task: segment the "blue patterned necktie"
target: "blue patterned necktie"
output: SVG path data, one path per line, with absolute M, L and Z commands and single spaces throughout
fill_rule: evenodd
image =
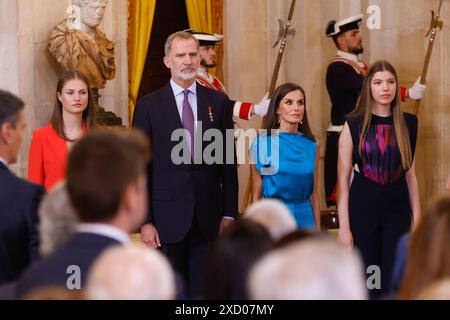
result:
M 185 90 L 183 91 L 184 97 L 182 108 L 182 122 L 184 129 L 186 129 L 190 134 L 190 141 L 188 141 L 188 146 L 191 154 L 191 158 L 195 157 L 194 156 L 194 148 L 195 132 L 194 117 L 192 109 L 190 104 L 188 98 L 190 92 L 189 90 Z

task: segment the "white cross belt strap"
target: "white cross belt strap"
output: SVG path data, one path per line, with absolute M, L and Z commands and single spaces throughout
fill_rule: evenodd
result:
M 330 124 L 328 128 L 327 127 L 327 132 L 338 132 L 338 133 L 342 132 L 342 131 L 344 127 L 344 125 L 340 125 L 340 126 Z

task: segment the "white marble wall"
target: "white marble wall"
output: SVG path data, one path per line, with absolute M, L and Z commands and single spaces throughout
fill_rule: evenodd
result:
M 17 92 L 19 91 L 19 76 L 17 72 L 19 63 L 18 60 L 19 58 L 16 54 L 19 44 L 17 35 L 18 27 L 17 4 L 15 0 L 2 0 L 0 3 L 0 56 L 2 63 L 0 63 L 0 87 L 10 91 Z
M 394 64 L 398 72 L 401 85 L 410 86 L 421 72 L 428 43 L 424 36 L 429 26 L 431 9 L 436 9 L 439 0 L 297 0 L 292 26 L 297 32 L 295 39 L 289 40 L 282 65 L 278 83 L 289 81 L 302 85 L 306 91 L 307 99 L 307 106 L 313 131 L 322 144 L 321 173 L 322 171 L 325 142 L 325 131 L 330 119 L 330 103 L 325 85 L 325 75 L 328 62 L 334 55 L 336 50 L 332 40 L 323 36 L 325 26 L 330 19 L 339 20 L 358 13 L 364 13 L 362 28 L 364 51 L 363 58 L 365 62 L 370 63 L 380 59 L 386 59 Z M 291 1 L 253 0 L 225 0 L 225 80 L 231 99 L 257 101 L 268 88 L 277 51 L 271 48 L 278 33 L 277 18 L 286 19 Z M 428 199 L 443 190 L 446 176 L 450 175 L 450 94 L 448 89 L 450 84 L 450 3 L 444 1 L 442 16 L 444 20 L 444 29 L 438 33 L 427 79 L 428 89 L 419 118 L 419 136 L 416 157 L 417 172 L 422 203 L 426 203 Z M 368 15 L 366 11 L 369 5 L 378 5 L 381 10 L 381 30 L 369 30 L 366 25 Z M 241 166 L 240 172 L 241 198 L 248 175 L 248 166 Z M 413 107 L 412 101 L 403 104 L 405 111 L 411 111 Z M 256 127 L 260 124 L 254 119 L 251 123 L 243 123 L 242 126 Z M 323 195 L 323 185 L 321 176 L 319 187 Z M 322 195 L 322 208 L 325 201 Z
M 31 135 L 34 129 L 49 122 L 53 106 L 57 79 L 57 73 L 60 67 L 48 51 L 48 37 L 50 29 L 65 17 L 68 0 L 0 0 L 0 87 L 11 91 L 23 98 L 27 105 L 27 131 L 18 162 L 13 168 L 20 176 L 26 176 L 28 152 Z M 106 109 L 114 112 L 123 119 L 124 124 L 127 125 L 128 117 L 127 35 L 127 0 L 110 0 L 106 11 L 104 20 L 100 28 L 106 33 L 107 37 L 116 43 L 116 63 L 117 71 L 115 79 L 107 83 L 106 88 L 100 92 L 102 96 L 100 103 Z

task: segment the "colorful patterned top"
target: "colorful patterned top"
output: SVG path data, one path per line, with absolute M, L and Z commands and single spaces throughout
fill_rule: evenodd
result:
M 383 117 L 372 115 L 372 119 L 362 147 L 362 158 L 359 154 L 359 148 L 361 127 L 362 119 L 354 116 L 347 116 L 346 119 L 350 129 L 353 143 L 353 164 L 357 164 L 360 171 L 364 176 L 372 181 L 382 185 L 387 185 L 395 182 L 401 178 L 406 172 L 403 168 L 399 148 L 398 148 L 392 116 Z M 416 116 L 407 113 L 403 113 L 408 128 L 412 153 L 414 158 L 417 136 L 417 129 L 418 121 Z

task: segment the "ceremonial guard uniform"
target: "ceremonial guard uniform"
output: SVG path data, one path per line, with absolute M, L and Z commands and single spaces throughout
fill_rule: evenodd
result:
M 331 122 L 327 130 L 327 137 L 325 155 L 324 175 L 325 181 L 325 189 L 327 206 L 331 206 L 336 204 L 336 193 L 338 149 L 339 136 L 343 128 L 345 121 L 345 116 L 353 110 L 361 91 L 364 79 L 368 66 L 360 60 L 360 55 L 350 52 L 345 52 L 338 49 L 336 56 L 330 62 L 327 69 L 326 78 L 326 83 L 327 89 L 331 102 Z M 326 36 L 335 38 L 345 32 L 354 30 L 359 28 L 363 15 L 361 14 L 337 22 L 333 20 L 328 23 L 326 30 Z M 405 101 L 408 92 L 407 88 L 401 87 L 401 100 Z M 361 45 L 359 52 L 364 51 Z
M 267 112 L 270 100 L 265 97 L 257 104 L 246 102 L 230 100 L 233 108 L 233 113 L 234 117 L 249 120 L 253 113 L 263 117 Z M 206 63 L 201 51 L 200 55 L 202 60 L 196 79 L 197 83 L 203 86 L 213 89 L 227 95 L 225 87 L 217 77 L 208 72 L 208 68 L 212 66 Z M 199 32 L 192 30 L 186 30 L 194 35 L 194 36 L 199 42 L 200 46 L 206 46 L 213 47 L 217 45 L 217 42 L 222 40 L 223 36 L 222 35 Z
M 215 90 L 220 92 L 224 94 L 227 94 L 226 90 L 224 86 L 218 78 L 208 72 L 206 68 L 200 66 L 198 73 L 196 77 L 196 81 L 201 85 Z M 236 101 L 230 100 L 233 105 L 233 115 L 238 118 L 249 120 L 251 116 L 251 111 L 253 107 L 252 103 Z
M 329 94 L 332 105 L 331 110 L 331 122 L 327 130 L 327 137 L 325 155 L 325 185 L 327 205 L 329 206 L 336 203 L 336 192 L 338 149 L 339 136 L 343 128 L 345 121 L 345 115 L 351 112 L 355 106 L 362 87 L 367 66 L 359 60 L 356 55 L 338 51 L 336 56 L 330 63 L 327 69 L 326 80 L 327 89 Z

